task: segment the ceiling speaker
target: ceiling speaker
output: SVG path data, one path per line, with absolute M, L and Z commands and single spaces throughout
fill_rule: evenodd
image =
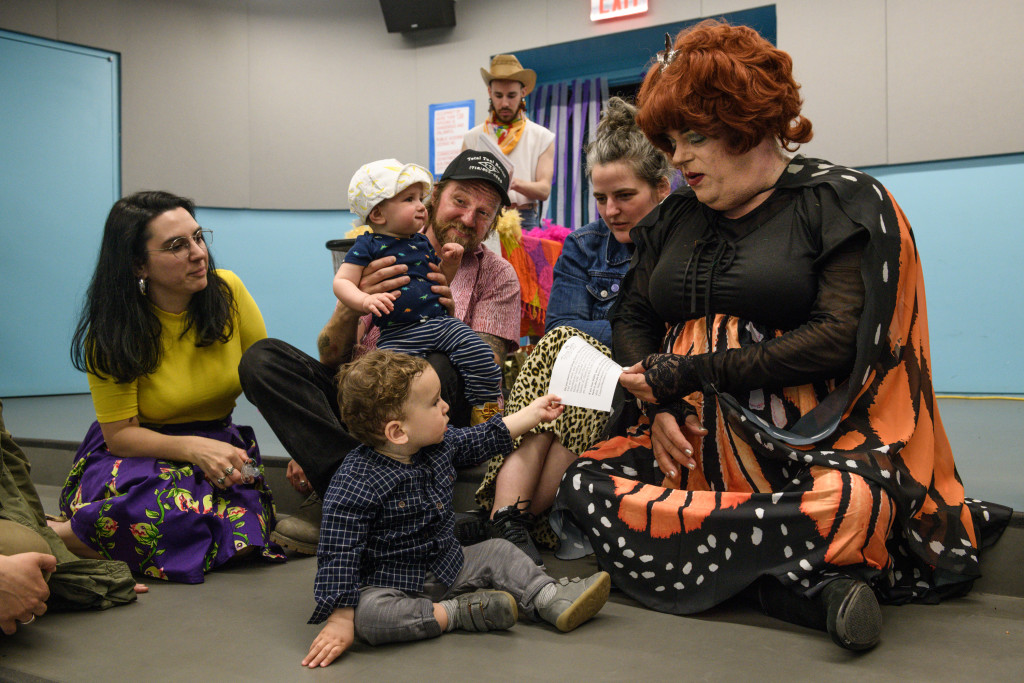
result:
M 381 9 L 384 15 L 387 31 L 391 33 L 402 33 L 437 28 L 447 28 L 456 26 L 455 9 L 455 0 L 380 0 Z

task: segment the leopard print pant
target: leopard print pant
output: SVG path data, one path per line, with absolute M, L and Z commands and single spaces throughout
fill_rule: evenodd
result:
M 522 409 L 537 398 L 547 393 L 553 366 L 557 355 L 564 343 L 573 337 L 580 337 L 611 358 L 611 351 L 604 345 L 589 335 L 575 328 L 565 326 L 556 328 L 543 336 L 525 361 L 515 381 L 505 407 L 505 414 L 510 414 Z M 529 433 L 552 432 L 562 445 L 573 453 L 580 454 L 596 442 L 605 426 L 609 416 L 607 412 L 567 405 L 562 415 L 553 422 L 541 423 Z M 482 482 L 476 493 L 476 502 L 489 511 L 493 507 L 496 481 L 505 460 L 505 455 L 498 455 L 491 459 Z M 548 522 L 548 510 L 537 516 L 531 530 L 531 535 L 539 547 L 556 550 L 560 542 Z M 514 448 L 518 448 L 523 437 L 514 440 Z

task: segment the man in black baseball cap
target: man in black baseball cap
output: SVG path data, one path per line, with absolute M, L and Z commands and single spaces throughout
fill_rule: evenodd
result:
M 319 360 L 283 341 L 269 338 L 254 343 L 243 356 L 238 372 L 247 398 L 257 406 L 294 460 L 288 467 L 288 478 L 300 493 L 311 494 L 297 514 L 279 521 L 271 539 L 288 548 L 305 554 L 316 554 L 321 516 L 320 498 L 344 456 L 358 444 L 337 417 L 337 367 L 350 360 L 356 345 L 372 346 L 380 332 L 374 328 L 360 338 L 359 313 L 339 303 L 317 341 Z M 465 247 L 462 261 L 453 282 L 435 288 L 435 293 L 454 301 L 454 313 L 494 349 L 495 361 L 501 366 L 508 353 L 517 347 L 521 320 L 520 286 L 512 265 L 482 243 L 495 228 L 502 206 L 508 206 L 509 173 L 493 154 L 466 149 L 453 160 L 432 190 L 425 233 L 438 253 L 441 245 L 455 242 Z M 462 426 L 469 424 L 471 407 L 462 394 L 459 378 L 444 353 L 427 356 L 441 380 L 441 396 L 449 404 L 451 424 Z M 367 264 L 359 287 L 368 293 L 393 291 L 407 284 L 406 265 L 393 265 L 393 256 Z
M 488 181 L 497 189 L 502 200 L 502 206 L 508 207 L 511 203 L 507 193 L 510 179 L 507 169 L 494 155 L 486 151 L 464 150 L 454 159 L 450 163 L 443 174 L 440 182 L 450 179 L 457 180 L 471 180 L 475 179 Z

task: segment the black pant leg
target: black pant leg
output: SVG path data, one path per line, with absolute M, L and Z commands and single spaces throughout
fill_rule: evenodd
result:
M 267 338 L 253 344 L 244 354 L 239 366 L 240 381 L 246 398 L 258 408 L 288 453 L 303 469 L 311 485 L 321 496 L 325 493 L 334 473 L 346 454 L 359 445 L 339 420 L 335 371 L 307 354 L 280 340 Z
M 454 368 L 446 354 L 438 352 L 427 354 L 426 359 L 437 373 L 441 383 L 441 397 L 449 406 L 449 416 L 450 424 L 457 427 L 469 426 L 472 407 L 465 398 L 461 377 Z

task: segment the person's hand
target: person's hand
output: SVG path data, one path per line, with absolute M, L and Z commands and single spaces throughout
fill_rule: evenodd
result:
M 28 552 L 10 556 L 0 555 L 0 628 L 6 635 L 14 635 L 18 625 L 31 623 L 36 617 L 44 614 L 47 609 L 45 602 L 50 593 L 45 577 L 56 569 L 56 558 L 51 555 L 34 552 Z
M 300 664 L 311 668 L 326 667 L 351 646 L 354 641 L 354 608 L 341 608 L 335 610 L 327 620 L 324 626 L 312 643 L 308 653 Z
M 305 495 L 309 495 L 312 490 L 307 478 L 302 467 L 294 459 L 290 459 L 286 467 L 286 477 L 294 489 L 299 493 Z
M 681 483 L 680 465 L 694 470 L 696 463 L 693 454 L 695 444 L 708 432 L 701 425 L 696 415 L 689 414 L 681 427 L 676 418 L 668 412 L 656 413 L 651 428 L 651 438 L 654 455 L 662 472 L 677 485 Z
M 200 468 L 211 482 L 217 487 L 223 489 L 243 482 L 242 466 L 250 460 L 246 451 L 223 441 L 197 436 L 183 437 L 188 440 L 187 447 L 187 460 Z
M 464 247 L 460 244 L 452 242 L 446 244 L 441 247 L 440 257 L 444 265 L 457 269 L 461 262 L 464 252 Z
M 396 257 L 388 256 L 370 262 L 363 269 L 362 276 L 358 284 L 360 290 L 368 294 L 376 294 L 384 292 L 392 292 L 409 283 L 410 279 L 406 274 L 409 266 L 402 264 L 395 265 Z
M 394 292 L 381 292 L 374 294 L 368 294 L 363 298 L 362 313 L 372 313 L 378 316 L 383 316 L 394 310 L 394 302 L 400 295 Z
M 657 403 L 652 389 L 647 380 L 645 374 L 645 370 L 642 363 L 638 363 L 624 370 L 619 379 L 619 383 L 634 396 L 645 402 L 652 403 Z
M 561 398 L 553 394 L 547 394 L 536 399 L 527 406 L 525 410 L 529 411 L 532 418 L 536 418 L 537 423 L 553 421 L 559 417 L 564 411 L 565 406 L 561 404 Z
M 427 274 L 427 278 L 437 284 L 431 285 L 431 291 L 435 294 L 439 296 L 439 303 L 447 309 L 450 316 L 455 317 L 455 307 L 448 281 L 440 269 L 440 265 L 430 262 L 429 265 L 431 272 Z

